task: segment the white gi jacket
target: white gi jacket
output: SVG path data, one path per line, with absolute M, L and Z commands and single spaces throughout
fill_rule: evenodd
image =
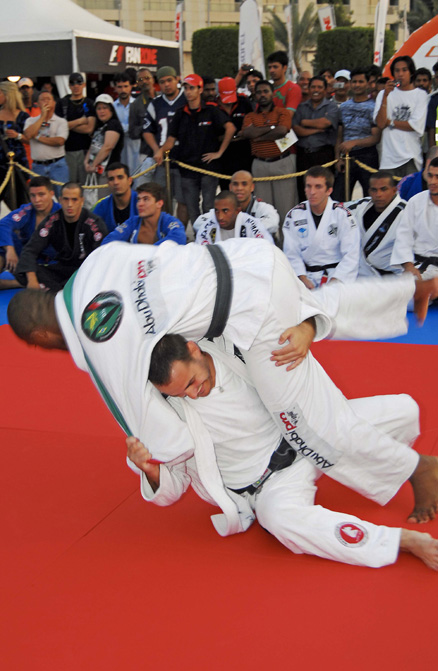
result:
M 342 282 L 353 282 L 356 278 L 358 273 L 360 253 L 360 233 L 353 216 L 342 204 L 334 201 L 329 196 L 328 201 L 318 228 L 315 225 L 308 201 L 304 201 L 288 212 L 283 226 L 284 244 L 283 250 L 297 275 L 306 275 L 317 287 L 320 283 L 325 273 L 329 280 L 335 278 Z M 311 272 L 305 267 L 323 267 L 336 263 L 336 267 Z
M 244 212 L 249 214 L 259 220 L 273 236 L 278 231 L 280 219 L 278 212 L 271 204 L 261 200 L 253 195 L 248 206 Z
M 408 262 L 415 263 L 414 254 L 418 254 L 425 257 L 438 256 L 438 206 L 434 205 L 427 190 L 415 195 L 408 201 L 397 229 L 396 238 L 391 258 L 391 264 L 400 264 Z
M 262 223 L 247 213 L 239 212 L 236 219 L 234 231 L 234 237 L 239 238 L 255 238 L 264 239 L 274 244 L 272 236 Z M 197 233 L 195 242 L 199 244 L 214 244 L 221 241 L 223 235 L 219 224 L 216 218 L 214 209 L 211 209 L 208 213 L 199 217 L 197 221 L 201 220 Z
M 137 436 L 159 460 L 170 461 L 193 448 L 193 441 L 187 427 L 148 381 L 150 356 L 154 346 L 165 333 L 175 332 L 195 341 L 203 337 L 210 326 L 217 289 L 217 277 L 213 262 L 205 246 L 191 244 L 183 246 L 168 241 L 160 245 L 131 245 L 121 242 L 114 242 L 98 249 L 86 259 L 73 279 L 71 297 L 74 326 L 69 315 L 65 292 L 58 292 L 55 302 L 57 317 L 69 349 L 78 367 L 89 373 L 114 416 L 127 434 Z M 223 336 L 244 351 L 250 348 L 265 319 L 271 295 L 271 283 L 276 257 L 282 253 L 266 241 L 234 239 L 221 243 L 232 268 L 234 287 L 229 318 Z M 301 320 L 316 316 L 318 339 L 327 336 L 332 326 L 330 318 L 323 312 L 309 291 L 299 282 L 302 300 L 299 306 Z
M 260 221 L 273 236 L 278 230 L 280 218 L 276 209 L 270 204 L 257 198 L 253 195 L 250 200 L 248 207 L 242 212 L 248 214 Z M 193 224 L 193 228 L 196 234 L 208 215 L 207 213 L 199 216 Z
M 348 208 L 354 216 L 360 231 L 361 239 L 361 255 L 359 267 L 359 276 L 380 276 L 379 269 L 388 272 L 402 272 L 401 266 L 391 266 L 391 256 L 398 228 L 406 203 L 397 194 L 384 211 L 378 216 L 369 229 L 365 230 L 363 222 L 364 216 L 373 206 L 372 198 L 368 197 L 348 204 Z

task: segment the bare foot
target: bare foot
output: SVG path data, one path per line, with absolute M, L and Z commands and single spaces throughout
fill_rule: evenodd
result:
M 413 488 L 415 502 L 415 506 L 413 511 L 409 517 L 407 522 L 416 523 L 424 523 L 434 519 L 435 515 L 438 510 L 438 457 L 421 455 L 417 467 L 412 475 L 409 479 Z
M 416 287 L 414 295 L 414 312 L 417 318 L 418 324 L 422 326 L 427 315 L 430 300 L 438 297 L 438 277 L 428 280 L 421 281 L 423 280 L 416 281 Z
M 409 552 L 421 559 L 426 565 L 436 571 L 438 571 L 438 540 L 434 539 L 428 533 L 424 533 L 412 530 L 401 529 L 400 550 Z

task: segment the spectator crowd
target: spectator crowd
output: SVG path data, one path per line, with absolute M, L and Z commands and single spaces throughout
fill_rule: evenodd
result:
M 36 93 L 32 79 L 23 76 L 18 83 L 0 82 L 0 182 L 7 176 L 8 152 L 14 152 L 16 162 L 38 176 L 16 170 L 15 197 L 19 206 L 15 208 L 9 181 L 0 197 L 12 211 L 0 220 L 0 270 L 13 274 L 0 279 L 0 288 L 21 287 L 60 289 L 95 247 L 115 241 L 157 245 L 168 239 L 183 245 L 194 235 L 195 244 L 210 244 L 233 237 L 261 238 L 282 247 L 296 274 L 310 290 L 328 281 L 353 282 L 360 276 L 413 273 L 417 278 L 438 275 L 438 62 L 431 71 L 416 67 L 409 55 L 393 59 L 389 79 L 375 66 L 299 73 L 296 84 L 288 79 L 288 55 L 280 50 L 268 56 L 268 79 L 247 63 L 241 67 L 236 77 L 215 78 L 192 73 L 180 81 L 174 68 L 163 64 L 155 74 L 145 68 L 115 76 L 115 97 L 103 91 L 94 100 L 86 96 L 86 83 L 81 72 L 69 76 L 70 94 L 56 100 L 48 86 Z M 169 151 L 172 202 L 168 201 L 164 158 Z M 362 193 L 359 199 L 343 202 L 355 189 Z M 346 191 L 346 162 L 350 179 Z M 83 190 L 89 184 L 102 188 Z

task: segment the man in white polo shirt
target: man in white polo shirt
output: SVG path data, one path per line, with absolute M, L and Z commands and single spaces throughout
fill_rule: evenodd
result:
M 55 100 L 52 94 L 47 92 L 41 92 L 38 98 L 41 114 L 37 117 L 27 119 L 24 128 L 24 135 L 29 140 L 34 172 L 40 175 L 47 177 L 53 182 L 59 182 L 63 184 L 69 181 L 69 172 L 65 157 L 65 142 L 69 134 L 67 121 L 55 114 Z M 56 196 L 59 200 L 60 189 L 59 185 L 54 184 Z

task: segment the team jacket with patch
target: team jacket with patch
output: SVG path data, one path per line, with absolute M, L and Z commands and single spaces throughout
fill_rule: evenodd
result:
M 186 244 L 186 235 L 184 227 L 181 221 L 169 214 L 165 213 L 161 213 L 157 226 L 157 240 L 152 244 L 158 245 L 167 240 L 171 240 L 182 245 Z M 130 218 L 120 225 L 105 238 L 102 244 L 106 244 L 113 241 L 125 241 L 131 243 L 137 243 L 139 231 L 141 226 L 141 217 L 137 215 Z
M 308 201 L 303 202 L 290 210 L 285 219 L 283 228 L 284 240 L 284 251 L 297 275 L 306 275 L 316 286 L 320 284 L 322 278 L 326 273 L 329 280 L 333 278 L 343 282 L 352 282 L 357 278 L 360 254 L 360 233 L 353 216 L 347 208 L 329 198 L 318 228 L 315 224 Z
M 85 258 L 100 245 L 103 238 L 107 233 L 106 225 L 100 217 L 83 208 L 76 224 L 70 224 L 65 221 L 62 209 L 47 217 L 34 232 L 29 241 L 23 250 L 15 273 L 19 274 L 37 271 L 37 259 L 46 247 L 52 246 L 56 253 L 55 262 L 75 267 L 79 267 Z M 75 225 L 73 248 L 70 244 L 66 227 Z
M 92 209 L 92 212 L 103 219 L 107 227 L 109 233 L 111 233 L 117 226 L 114 215 L 114 199 L 112 195 L 110 195 L 98 201 Z M 137 193 L 132 190 L 131 196 L 129 218 L 133 217 L 137 215 Z
M 14 246 L 17 255 L 20 255 L 22 249 L 28 242 L 35 229 L 36 211 L 30 203 L 24 205 L 10 213 L 1 219 L 0 224 L 0 247 L 10 246 Z M 51 213 L 52 214 L 60 209 L 60 204 L 53 202 Z
M 239 211 L 236 219 L 234 231 L 234 237 L 239 238 L 258 238 L 266 240 L 273 243 L 273 239 L 270 233 L 261 222 L 250 215 Z M 206 214 L 200 216 L 197 220 L 198 227 L 197 228 L 196 243 L 201 244 L 213 244 L 221 241 L 221 228 L 216 218 L 213 208 Z
M 348 208 L 353 214 L 360 230 L 362 251 L 359 268 L 359 276 L 369 276 L 382 274 L 382 272 L 401 272 L 402 268 L 398 266 L 391 266 L 391 257 L 398 227 L 405 208 L 406 202 L 397 195 L 366 231 L 363 222 L 364 216 L 373 206 L 372 199 L 368 197 L 348 204 Z

